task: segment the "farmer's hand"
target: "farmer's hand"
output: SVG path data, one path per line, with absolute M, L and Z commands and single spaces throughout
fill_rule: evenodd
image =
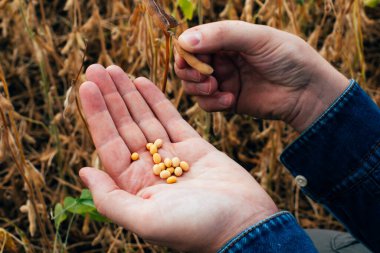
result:
M 239 113 L 243 113 L 262 118 L 280 119 L 290 124 L 299 131 L 303 130 L 315 120 L 343 91 L 348 85 L 348 80 L 337 71 L 303 40 L 291 34 L 265 26 L 251 24 L 239 21 L 224 21 L 197 26 L 189 29 L 179 37 L 180 46 L 188 51 L 199 55 L 199 57 L 213 66 L 215 71 L 211 77 L 204 76 L 187 65 L 184 60 L 176 53 L 175 71 L 182 80 L 187 93 L 198 96 L 198 104 L 207 111 L 228 110 L 232 109 Z
M 271 199 L 253 178 L 240 166 L 223 153 L 219 151 L 200 137 L 197 133 L 181 116 L 155 85 L 145 78 L 138 78 L 133 83 L 119 67 L 111 66 L 106 69 L 99 65 L 92 65 L 86 70 L 87 81 L 80 86 L 80 95 L 83 107 L 95 145 L 106 170 L 102 171 L 92 168 L 84 168 L 80 170 L 80 176 L 91 192 L 99 212 L 125 228 L 136 233 L 148 241 L 157 244 L 165 245 L 181 250 L 201 252 L 215 251 L 230 239 L 249 226 L 277 212 L 277 208 Z M 164 141 L 163 147 L 158 150 L 162 157 L 177 157 L 190 163 L 190 171 L 178 178 L 178 182 L 170 185 L 152 173 L 152 157 L 145 147 L 146 143 L 151 142 L 159 138 Z M 130 157 L 131 152 L 137 152 L 141 155 L 139 160 L 131 162 Z

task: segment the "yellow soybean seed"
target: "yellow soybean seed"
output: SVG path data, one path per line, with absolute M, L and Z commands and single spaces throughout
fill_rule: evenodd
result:
M 153 161 L 155 164 L 159 164 L 161 161 L 161 157 L 159 153 L 154 153 L 153 156 Z
M 153 143 L 147 143 L 146 146 L 147 150 L 150 150 L 150 148 Z
M 170 167 L 172 166 L 172 160 L 169 158 L 165 158 L 164 161 L 165 166 L 169 168 Z
M 139 159 L 139 154 L 135 152 L 131 154 L 131 158 L 134 162 L 135 161 Z
M 177 179 L 177 177 L 175 176 L 171 176 L 167 178 L 167 183 L 169 184 L 176 183 Z
M 171 173 L 169 174 L 173 174 L 175 169 L 173 168 L 175 167 L 168 167 L 170 168 L 165 169 Z
M 162 162 L 157 165 L 160 167 L 161 171 L 166 169 L 166 167 L 164 163 Z
M 180 164 L 180 159 L 178 157 L 174 157 L 173 159 L 172 157 L 172 166 L 174 167 L 178 167 Z
M 157 164 L 156 163 L 153 167 L 153 171 L 154 175 L 158 175 L 156 176 L 160 175 L 161 171 L 161 169 L 159 165 Z
M 161 139 L 157 139 L 154 143 L 155 146 L 156 144 L 157 148 L 161 148 L 163 144 L 163 140 Z
M 157 153 L 157 146 L 153 144 L 151 146 L 150 144 L 150 149 L 149 149 L 151 154 L 153 155 L 153 154 Z
M 159 175 L 160 175 L 160 178 L 165 179 L 170 177 L 171 175 L 169 171 L 165 170 L 161 171 Z
M 176 167 L 174 170 L 174 174 L 179 177 L 180 176 L 183 174 L 183 171 L 181 167 Z
M 180 162 L 180 167 L 181 167 L 183 171 L 187 172 L 189 169 L 189 164 L 187 162 L 183 161 Z

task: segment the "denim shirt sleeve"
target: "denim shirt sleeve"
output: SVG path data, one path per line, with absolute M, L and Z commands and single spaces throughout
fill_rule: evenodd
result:
M 304 253 L 318 253 L 312 242 L 306 233 L 298 224 L 295 218 L 288 212 L 283 211 L 273 215 L 262 221 L 248 228 L 227 243 L 223 248 L 218 251 L 218 253 L 235 253 L 239 252 L 244 253 L 276 253 L 281 252 Z
M 375 252 L 380 252 L 380 109 L 360 87 L 355 81 L 351 80 L 349 86 L 324 114 L 314 123 L 294 142 L 281 154 L 281 161 L 296 178 L 304 193 L 322 204 L 333 213 L 336 218 L 340 220 L 353 235 Z

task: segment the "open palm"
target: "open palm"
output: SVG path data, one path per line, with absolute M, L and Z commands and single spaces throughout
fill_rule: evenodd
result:
M 276 212 L 276 207 L 268 195 L 245 170 L 223 153 L 201 138 L 195 130 L 182 118 L 178 112 L 153 83 L 144 78 L 139 78 L 132 82 L 120 67 L 111 66 L 106 69 L 99 65 L 92 65 L 86 70 L 87 81 L 81 85 L 80 94 L 82 104 L 96 148 L 105 167 L 105 172 L 92 168 L 83 168 L 80 172 L 80 176 L 92 193 L 96 205 L 100 213 L 129 230 L 135 232 L 148 241 L 158 244 L 165 245 L 181 250 L 202 251 L 215 251 L 234 236 L 247 227 Z M 190 171 L 186 173 L 174 184 L 169 184 L 152 173 L 153 160 L 151 155 L 145 148 L 146 143 L 151 142 L 159 138 L 164 141 L 163 147 L 159 149 L 160 156 L 171 158 L 175 156 L 190 163 Z M 131 152 L 139 152 L 140 160 L 131 162 L 130 156 Z

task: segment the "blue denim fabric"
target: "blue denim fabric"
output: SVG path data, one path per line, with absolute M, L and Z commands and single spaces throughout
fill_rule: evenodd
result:
M 233 253 L 237 252 L 252 253 L 264 253 L 287 252 L 298 253 L 296 252 L 305 253 L 316 253 L 317 251 L 309 237 L 300 227 L 294 217 L 289 212 L 283 211 L 276 214 L 248 228 L 230 241 L 220 250 L 217 252 L 222 253 Z
M 307 181 L 307 185 L 302 188 L 303 192 L 322 204 L 333 213 L 335 217 L 341 221 L 350 232 L 354 236 L 375 252 L 380 252 L 380 109 L 353 79 L 349 86 L 344 92 L 320 118 L 283 152 L 281 160 L 294 176 L 302 175 Z
M 294 142 L 281 154 L 281 160 L 294 176 L 303 176 L 308 181 L 302 188 L 303 192 L 317 201 L 325 205 L 346 227 L 354 236 L 375 252 L 380 252 L 380 110 L 367 94 L 363 91 L 355 81 L 351 80 L 349 86 L 337 100 Z M 219 252 L 255 252 L 259 253 L 284 252 L 317 252 L 309 238 L 297 224 L 294 218 L 288 212 L 281 212 L 245 230 L 225 245 Z

